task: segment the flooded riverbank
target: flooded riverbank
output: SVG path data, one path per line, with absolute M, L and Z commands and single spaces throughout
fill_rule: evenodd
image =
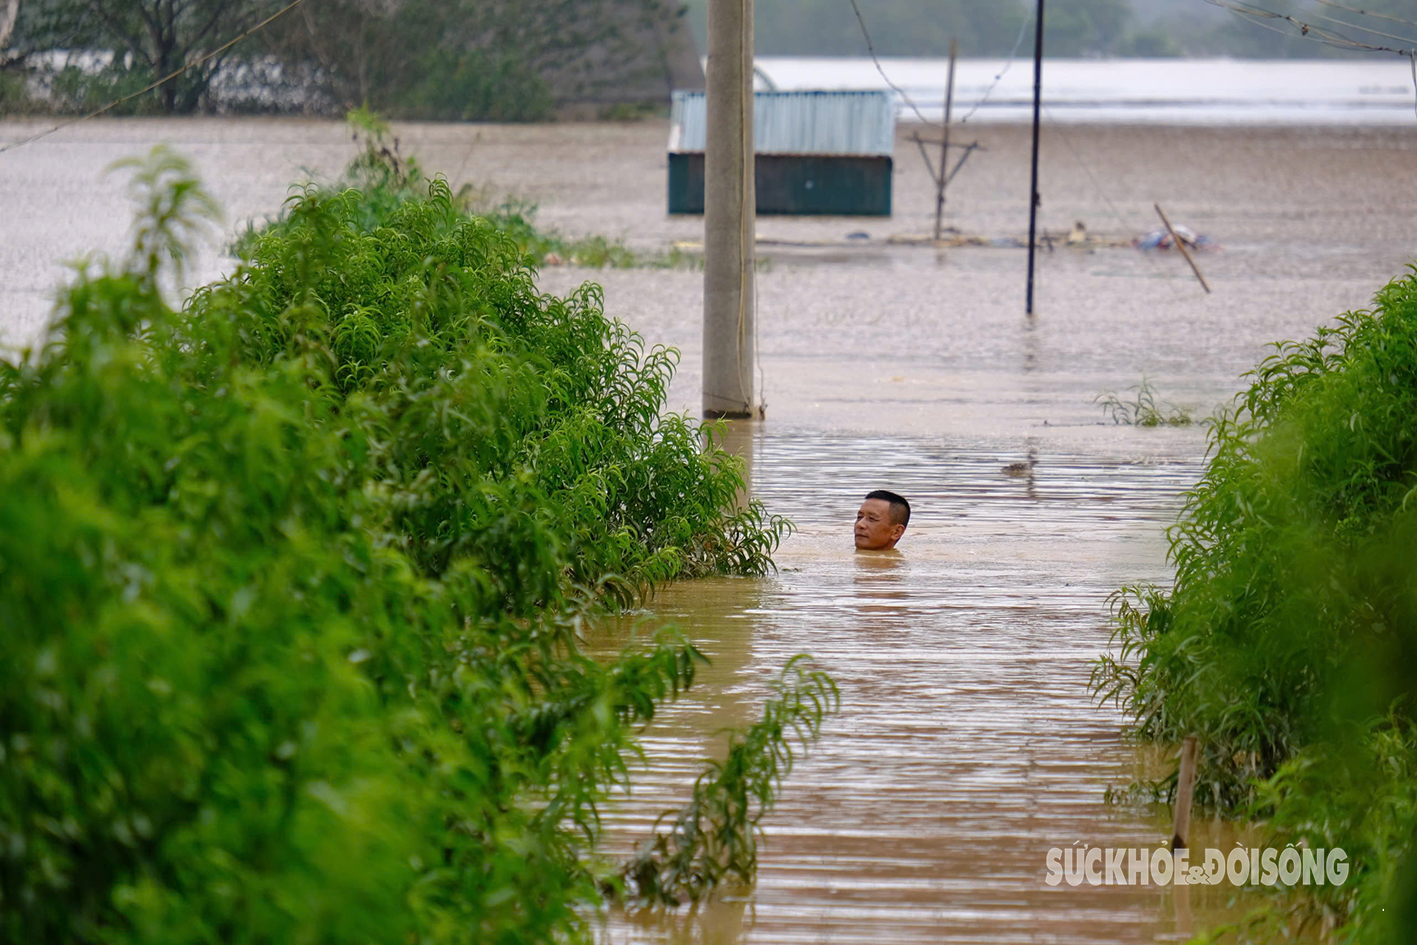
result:
M 1104 788 L 1129 780 L 1137 764 L 1114 711 L 1092 707 L 1085 690 L 1089 660 L 1106 644 L 1105 597 L 1121 583 L 1167 578 L 1161 530 L 1200 471 L 1206 440 L 1198 427 L 1140 429 L 1109 424 L 1093 398 L 1150 379 L 1163 399 L 1204 415 L 1232 393 L 1272 340 L 1296 336 L 1366 299 L 1417 250 L 1411 194 L 1417 193 L 1417 132 L 1410 130 L 1104 128 L 1045 132 L 1044 225 L 1060 233 L 1081 218 L 1094 233 L 1122 236 L 1154 227 L 1152 201 L 1225 247 L 1198 259 L 1216 292 L 1205 296 L 1178 257 L 1120 249 L 1056 249 L 1040 256 L 1038 316 L 1024 318 L 1022 250 L 885 246 L 886 236 L 926 233 L 934 206 L 906 128 L 897 146 L 896 215 L 888 219 L 763 219 L 761 236 L 839 242 L 853 230 L 870 234 L 861 251 L 778 255 L 757 280 L 765 422 L 744 430 L 756 494 L 800 528 L 783 546 L 774 579 L 695 582 L 665 589 L 651 610 L 680 624 L 715 661 L 698 689 L 655 724 L 645 743 L 660 775 L 612 811 L 611 836 L 621 850 L 646 834 L 653 816 L 683 800 L 718 727 L 750 721 L 771 677 L 793 653 L 812 652 L 842 685 L 843 711 L 791 777 L 768 824 L 758 885 L 691 917 L 611 921 L 602 934 L 614 942 L 1151 941 L 1176 936 L 1184 914 L 1171 891 L 1147 887 L 1047 888 L 1043 858 L 1053 845 L 1148 846 L 1166 826 L 1103 803 Z M 206 120 L 93 122 L 0 157 L 5 227 L 0 242 L 0 320 L 10 342 L 32 337 L 64 258 L 121 247 L 128 214 L 118 181 L 101 180 L 103 166 L 164 139 L 192 157 L 235 224 L 277 208 L 293 178 L 334 174 L 353 152 L 343 128 L 333 123 Z M 401 147 L 453 178 L 540 201 L 540 220 L 573 236 L 599 232 L 647 250 L 701 235 L 702 220 L 664 214 L 664 123 L 530 127 L 402 126 Z M 694 410 L 698 401 L 702 274 L 687 270 L 589 271 L 557 266 L 539 277 L 548 292 L 601 281 L 610 313 L 685 354 L 670 406 Z M 1027 224 L 1027 130 L 992 125 L 974 132 L 984 147 L 951 186 L 948 221 L 965 232 L 1016 236 Z M 898 562 L 852 554 L 850 521 L 862 494 L 879 486 L 905 493 L 916 509 Z M 1195 930 L 1222 917 L 1228 887 L 1189 892 Z M 209 251 L 193 274 L 208 279 L 227 263 Z M 0 139 L 18 138 L 29 125 L 3 124 Z

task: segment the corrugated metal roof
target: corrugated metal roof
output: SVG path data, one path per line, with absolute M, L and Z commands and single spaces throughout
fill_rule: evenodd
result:
M 762 91 L 754 93 L 754 125 L 755 153 L 766 154 L 893 155 L 895 112 L 890 94 L 884 91 L 818 91 L 770 92 Z M 669 143 L 670 153 L 697 153 L 706 150 L 706 108 L 704 92 L 676 91 L 672 93 L 671 127 Z

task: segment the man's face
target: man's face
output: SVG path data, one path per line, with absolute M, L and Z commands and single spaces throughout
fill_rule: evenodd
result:
M 866 499 L 858 511 L 854 530 L 855 546 L 858 550 L 884 550 L 892 548 L 904 532 L 906 526 L 892 523 L 890 515 L 890 503 L 882 499 Z

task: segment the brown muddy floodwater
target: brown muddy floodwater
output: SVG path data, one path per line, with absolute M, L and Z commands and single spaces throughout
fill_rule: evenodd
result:
M 1000 248 L 939 249 L 887 244 L 929 230 L 934 198 L 905 128 L 896 148 L 894 217 L 760 220 L 759 236 L 805 245 L 770 247 L 757 285 L 765 421 L 734 430 L 733 444 L 751 460 L 753 494 L 797 523 L 772 578 L 693 582 L 665 589 L 650 606 L 650 619 L 674 621 L 714 659 L 698 686 L 646 733 L 651 772 L 608 813 L 611 848 L 627 851 L 661 811 L 681 804 L 721 728 L 754 720 L 770 679 L 794 653 L 811 652 L 841 685 L 842 712 L 792 774 L 766 826 L 758 883 L 689 914 L 605 919 L 606 942 L 796 943 L 901 942 L 1145 942 L 1175 939 L 1237 917 L 1256 902 L 1222 888 L 1047 887 L 1043 880 L 1050 846 L 1153 846 L 1170 824 L 1103 803 L 1104 788 L 1128 782 L 1140 764 L 1112 707 L 1095 708 L 1085 692 L 1090 660 L 1107 644 L 1106 596 L 1122 583 L 1168 578 L 1162 530 L 1202 468 L 1206 438 L 1198 427 L 1142 429 L 1107 424 L 1093 398 L 1149 379 L 1163 399 L 1204 415 L 1235 392 L 1272 340 L 1302 336 L 1343 310 L 1361 306 L 1417 252 L 1417 129 L 1123 127 L 1044 129 L 1042 225 L 1059 235 L 1081 219 L 1093 234 L 1125 238 L 1157 226 L 1152 203 L 1225 247 L 1198 259 L 1215 292 L 1205 296 L 1178 257 L 1120 249 L 1058 249 L 1040 254 L 1037 317 L 1023 317 L 1024 251 Z M 0 338 L 20 345 L 39 329 L 63 259 L 121 249 L 128 213 L 119 182 L 100 176 L 107 163 L 164 140 L 190 156 L 228 212 L 229 230 L 277 209 L 290 181 L 335 173 L 353 152 L 341 125 L 299 120 L 94 121 L 0 156 Z M 701 237 L 702 220 L 665 215 L 665 122 L 618 125 L 400 126 L 401 148 L 454 180 L 539 201 L 541 222 L 571 235 L 606 234 L 648 253 Z M 670 396 L 672 409 L 697 408 L 703 274 L 687 269 L 585 270 L 559 266 L 541 274 L 542 288 L 563 293 L 587 279 L 603 283 L 607 311 L 685 356 Z M 947 221 L 965 233 L 1017 238 L 1027 230 L 1028 129 L 994 124 L 956 132 L 983 145 L 951 186 Z M 862 494 L 880 486 L 906 494 L 915 508 L 898 560 L 853 554 L 850 524 Z M 1207 822 L 1192 846 L 1230 846 L 1234 836 Z M 230 262 L 212 251 L 197 261 L 196 278 L 210 278 Z M 23 137 L 38 125 L 0 122 L 0 143 Z M 593 642 L 613 646 L 627 631 L 613 625 Z

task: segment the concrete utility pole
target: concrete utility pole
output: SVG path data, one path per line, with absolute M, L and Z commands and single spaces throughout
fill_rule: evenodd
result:
M 755 204 L 753 118 L 753 0 L 710 0 L 708 10 L 708 49 L 706 75 L 705 221 L 705 289 L 703 335 L 703 413 L 706 418 L 749 418 L 754 416 L 753 371 L 755 360 L 754 332 Z

